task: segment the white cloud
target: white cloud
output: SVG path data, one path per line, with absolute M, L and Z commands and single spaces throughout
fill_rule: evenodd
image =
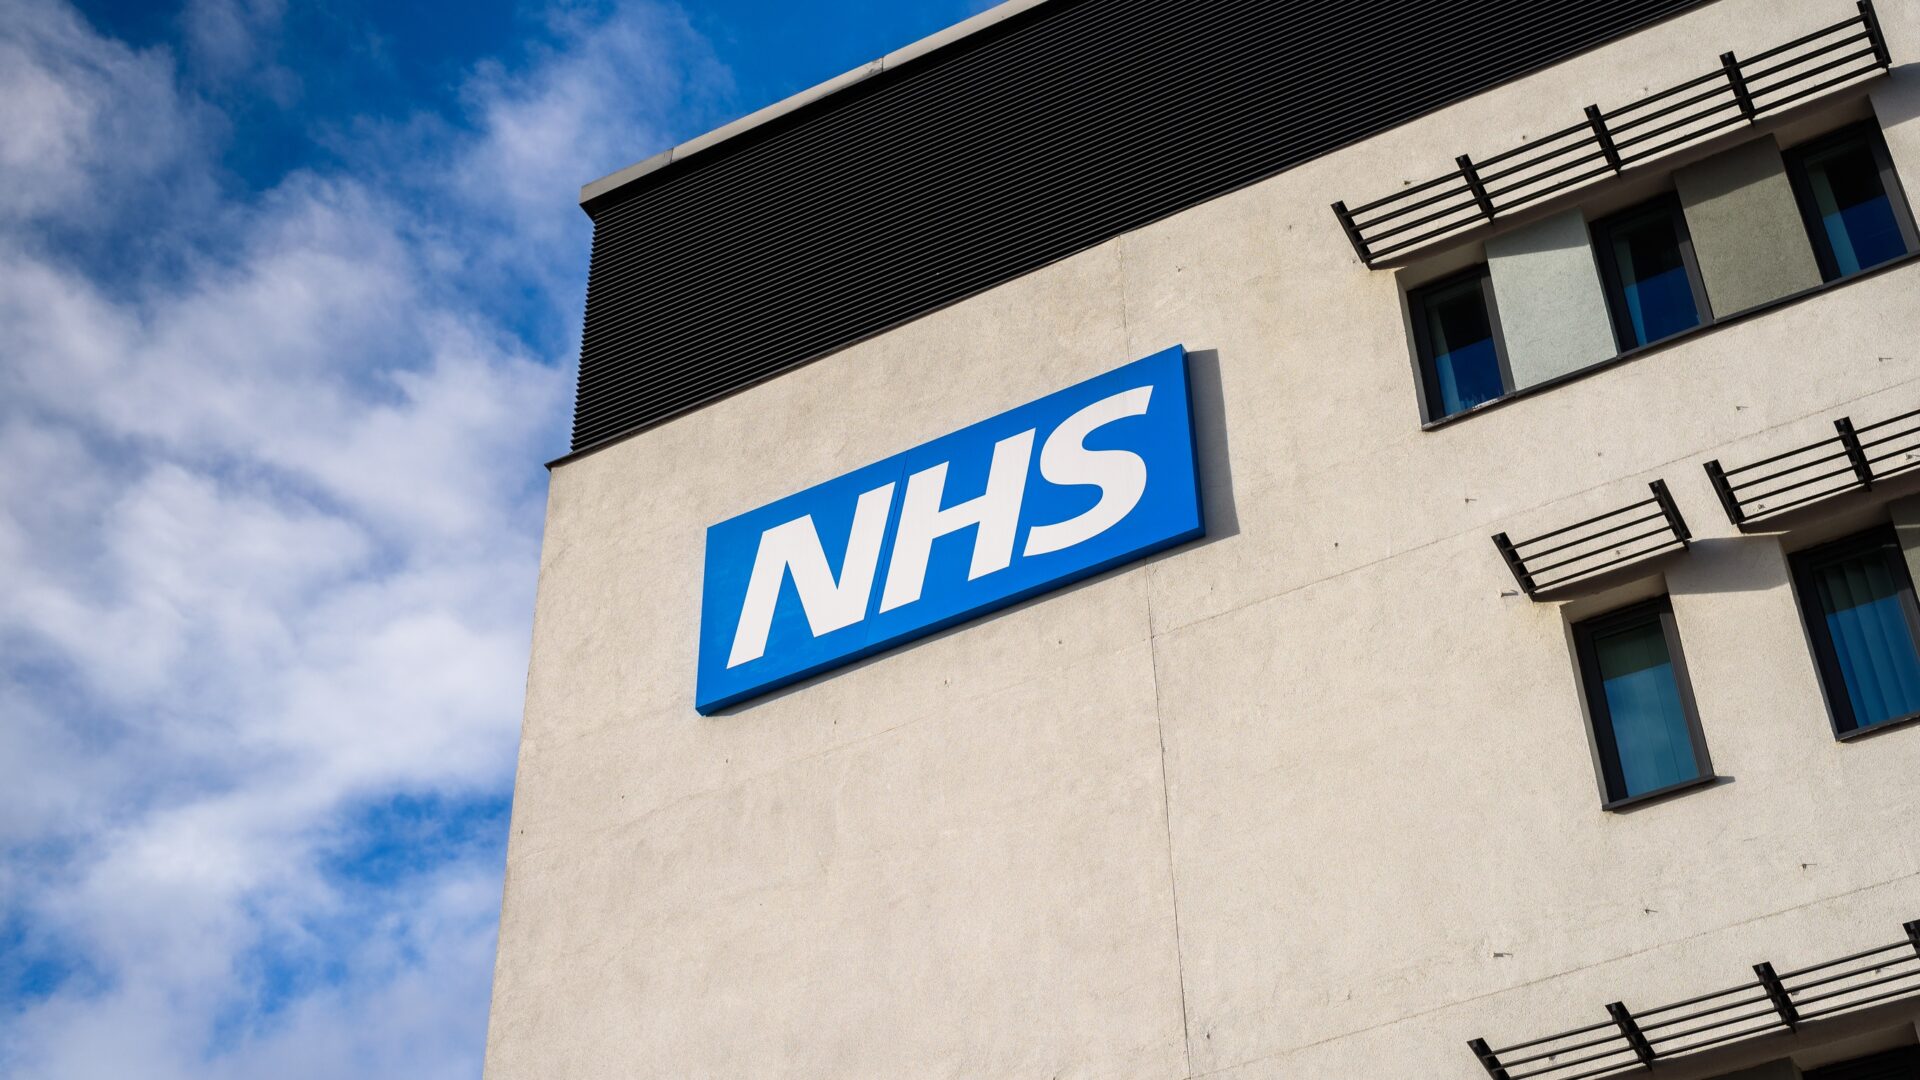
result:
M 26 0 L 7 0 L 0 4 L 0 101 L 6 102 L 6 119 L 0 130 L 0 227 L 32 218 L 68 220 L 97 207 L 109 176 L 122 181 L 154 177 L 202 140 L 203 114 L 175 96 L 172 59 L 160 51 L 138 51 L 96 36 L 69 7 Z
M 464 213 L 468 223 L 491 222 L 495 229 L 464 240 L 465 253 L 488 271 L 520 279 L 541 292 L 565 291 L 582 273 L 577 256 L 555 264 L 538 254 L 563 250 L 566 237 L 585 219 L 575 206 L 582 184 L 627 166 L 687 136 L 687 125 L 702 131 L 725 119 L 716 105 L 732 88 L 731 78 L 677 7 L 634 3 L 600 19 L 587 10 L 561 5 L 548 16 L 558 45 L 544 52 L 544 62 L 516 72 L 485 63 L 466 84 L 463 97 L 482 134 L 456 147 L 448 156 L 444 192 Z M 666 97 L 681 103 L 671 117 L 655 106 Z
M 475 203 L 489 203 L 527 222 L 546 216 L 551 207 L 571 203 L 583 182 L 624 167 L 643 155 L 637 147 L 664 147 L 673 141 L 664 115 L 650 105 L 690 85 L 702 99 L 729 85 L 725 71 L 708 57 L 696 33 L 678 10 L 637 5 L 600 21 L 577 11 L 561 9 L 550 19 L 566 50 L 529 71 L 509 72 L 496 65 L 484 65 L 467 86 L 466 97 L 484 132 L 455 168 L 462 192 Z
M 285 15 L 285 0 L 187 0 L 181 17 L 187 36 L 187 42 L 196 67 L 215 79 L 232 77 L 262 63 Z
M 24 1078 L 473 1076 L 480 1055 L 499 890 L 496 845 L 462 843 L 416 872 L 344 881 L 331 861 L 369 839 L 360 817 L 401 795 L 438 797 L 443 816 L 495 804 L 511 782 L 544 481 L 537 462 L 559 448 L 586 247 L 574 186 L 665 141 L 673 110 L 702 97 L 718 74 L 679 16 L 641 5 L 595 21 L 567 12 L 532 69 L 476 73 L 464 119 L 415 121 L 426 144 L 369 124 L 353 169 L 294 173 L 271 191 L 220 198 L 209 105 L 184 86 L 165 50 L 136 51 L 100 36 L 53 0 L 0 0 L 0 173 L 0 461 L 0 780 L 0 923 L 27 927 L 28 946 L 75 968 L 74 978 L 12 1003 L 0 982 L 0 1073 Z M 62 243 L 87 205 L 134 206 L 162 174 L 207 196 L 170 205 L 142 265 L 110 265 Z M 192 49 L 251 64 L 278 5 L 198 2 L 188 10 Z

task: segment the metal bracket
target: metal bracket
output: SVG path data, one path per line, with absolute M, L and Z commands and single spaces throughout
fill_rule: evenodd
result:
M 1469 155 L 1462 154 L 1456 158 L 1456 162 L 1468 186 L 1485 217 L 1491 222 L 1496 216 L 1495 207 L 1489 196 Z
M 1722 66 L 1743 116 L 1750 122 L 1756 118 L 1757 112 L 1744 75 L 1734 53 L 1729 51 L 1720 55 Z
M 1500 532 L 1491 538 L 1523 592 L 1531 597 L 1537 590 L 1532 577 L 1526 570 L 1506 532 Z
M 1469 1046 L 1493 1080 L 1511 1080 L 1508 1071 L 1502 1067 L 1497 1056 L 1493 1053 L 1485 1039 L 1477 1038 L 1469 1041 Z
M 1332 209 L 1343 228 L 1362 264 L 1371 268 L 1372 258 L 1367 245 L 1355 224 L 1354 216 L 1347 207 L 1344 201 L 1337 201 L 1332 204 Z
M 1781 980 L 1770 962 L 1764 962 L 1753 966 L 1755 973 L 1766 990 L 1769 998 L 1781 1019 L 1790 1030 L 1797 1030 L 1800 1020 L 1798 1012 Z
M 1603 113 L 1597 104 L 1591 104 L 1584 109 L 1586 117 L 1595 134 L 1596 140 L 1605 159 L 1617 175 L 1624 170 L 1624 164 L 1610 131 L 1605 124 Z
M 1889 49 L 1872 0 L 1859 0 L 1857 6 L 1867 34 L 1875 52 L 1876 59 L 1882 68 L 1891 68 L 1892 60 Z
M 1676 539 L 1683 548 L 1689 548 L 1692 537 L 1690 530 L 1672 498 L 1664 479 L 1656 479 L 1649 485 L 1654 497 L 1667 519 Z
M 1871 490 L 1873 482 L 1873 473 L 1850 417 L 1841 417 L 1834 422 L 1840 440 L 1855 474 L 1864 489 Z
M 1650 1044 L 1631 1013 L 1623 1003 L 1615 1002 L 1607 1005 L 1607 1009 L 1614 1022 L 1619 1028 L 1643 1066 L 1649 1067 L 1653 1065 L 1656 1056 Z
M 1733 492 L 1720 461 L 1716 459 L 1705 463 L 1704 468 L 1717 495 L 1731 523 L 1738 527 L 1745 521 L 1747 515 Z

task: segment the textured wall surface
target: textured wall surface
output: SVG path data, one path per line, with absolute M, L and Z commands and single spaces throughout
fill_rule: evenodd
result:
M 1759 138 L 1674 174 L 1675 186 L 1681 200 L 1702 277 L 1714 314 L 1724 317 L 1820 284 L 1821 276 L 1775 139 Z
M 1432 431 L 1420 431 L 1398 276 L 1361 270 L 1327 205 L 1335 199 L 1432 174 L 1464 150 L 1514 145 L 1547 114 L 1692 77 L 1726 48 L 1747 56 L 1848 14 L 1851 3 L 1726 0 L 1114 240 L 566 464 L 553 471 L 488 1054 L 489 1080 L 655 1077 L 1113 1077 L 1308 1080 L 1485 1080 L 1465 1041 L 1513 1042 L 1604 1019 L 1605 1002 L 1665 1003 L 1745 981 L 1761 959 L 1792 968 L 1895 940 L 1920 905 L 1920 726 L 1836 743 L 1787 574 L 1789 552 L 1879 521 L 1920 482 L 1885 485 L 1780 534 L 1739 535 L 1720 511 L 1701 462 L 1747 462 L 1831 435 L 1835 416 L 1875 420 L 1920 406 L 1920 266 L 1898 267 L 1666 346 Z M 1178 342 L 1191 350 L 1210 538 L 703 720 L 692 710 L 703 535 L 707 525 Z M 1719 783 L 1624 814 L 1599 810 L 1568 623 L 1657 588 L 1669 591 Z M 1487 537 L 1541 533 L 1643 497 L 1651 479 L 1665 477 L 1699 541 L 1642 582 L 1564 606 L 1521 598 Z M 1910 65 L 1871 89 L 1902 175 L 1920 179 L 1919 83 Z M 1897 66 L 1920 57 L 1920 9 L 1883 4 Z
M 1486 248 L 1507 354 L 1516 389 L 1528 387 L 1613 357 L 1617 348 L 1584 214 L 1575 208 L 1488 239 Z

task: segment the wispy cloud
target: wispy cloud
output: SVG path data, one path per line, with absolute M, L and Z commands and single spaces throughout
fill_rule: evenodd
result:
M 186 34 L 186 44 L 195 69 L 216 80 L 232 79 L 271 63 L 271 56 L 286 9 L 285 0 L 186 0 L 181 18 Z M 287 89 L 287 75 L 274 77 L 277 88 Z
M 0 173 L 0 519 L 0 1074 L 25 1077 L 474 1076 L 481 1050 L 508 788 L 517 732 L 546 454 L 558 450 L 585 250 L 585 223 L 570 203 L 579 182 L 669 142 L 725 79 L 683 20 L 668 8 L 558 9 L 532 65 L 472 72 L 462 114 L 351 126 L 336 170 L 294 172 L 268 191 L 240 191 L 217 163 L 222 118 L 166 49 L 137 50 L 102 36 L 61 2 L 0 0 Z M 268 70 L 278 4 L 194 2 L 187 8 L 188 57 L 228 79 Z
M 89 209 L 90 201 L 131 193 L 135 183 L 151 181 L 202 141 L 203 114 L 174 93 L 175 70 L 171 57 L 161 51 L 138 51 L 96 35 L 70 7 L 23 0 L 9 0 L 0 11 L 0 100 L 7 102 L 7 119 L 0 131 L 0 226 L 15 227 L 27 221 L 67 220 Z

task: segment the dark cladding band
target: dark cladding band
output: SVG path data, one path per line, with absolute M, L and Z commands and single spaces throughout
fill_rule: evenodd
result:
M 581 451 L 668 418 L 859 339 L 1691 7 L 1702 0 L 1371 0 L 1333 5 L 1315 0 L 1211 0 L 1193 5 L 1151 0 L 1052 0 L 602 195 L 588 203 L 595 233 L 572 446 Z

